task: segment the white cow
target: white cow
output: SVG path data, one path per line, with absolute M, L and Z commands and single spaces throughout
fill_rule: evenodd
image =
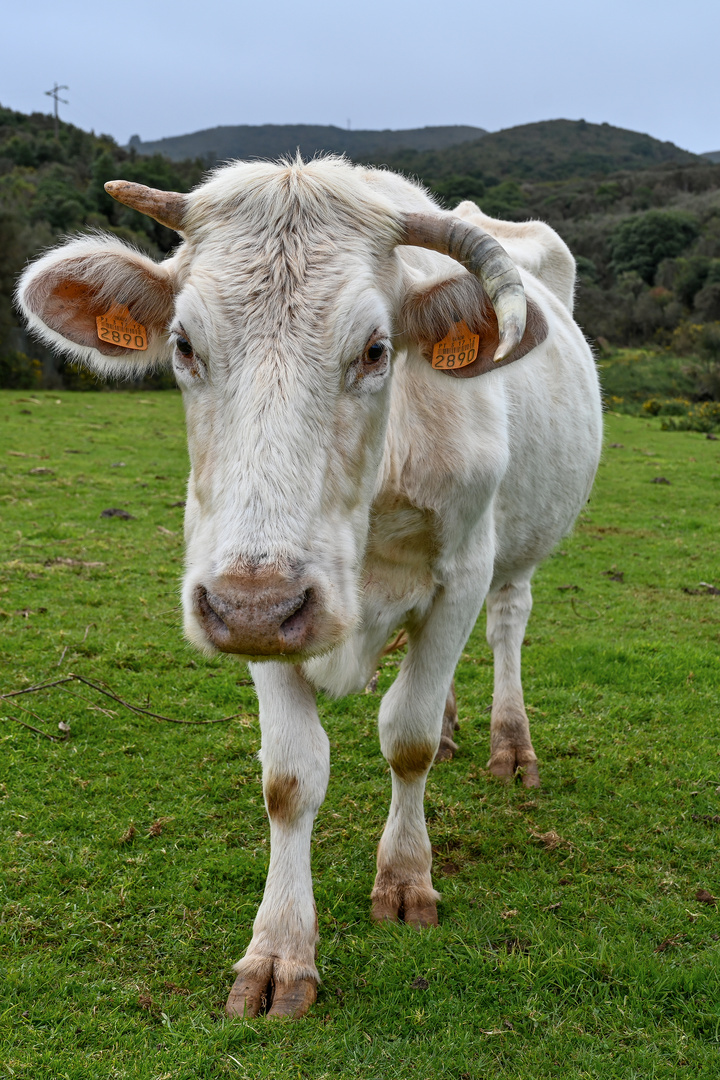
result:
M 381 749 L 391 768 L 392 802 L 377 857 L 372 916 L 424 926 L 438 922 L 423 804 L 426 777 L 440 743 L 452 748 L 453 672 L 484 601 L 495 668 L 489 772 L 536 787 L 539 781 L 520 679 L 520 649 L 530 611 L 532 571 L 570 528 L 589 494 L 601 448 L 601 407 L 593 356 L 572 317 L 574 262 L 562 240 L 545 224 L 494 221 L 468 201 L 444 214 L 421 188 L 393 174 L 326 158 L 310 162 L 236 163 L 220 169 L 187 197 L 117 181 L 107 185 L 110 194 L 182 233 L 183 244 L 160 265 L 109 236 L 75 239 L 40 258 L 23 275 L 18 297 L 29 323 L 41 338 L 103 374 L 135 373 L 157 364 L 172 364 L 184 396 L 191 463 L 186 516 L 187 562 L 183 592 L 186 634 L 204 652 L 229 651 L 249 660 L 259 697 L 264 794 L 272 838 L 266 890 L 227 1005 L 229 1015 L 302 1015 L 315 1000 L 317 927 L 310 868 L 311 831 L 329 779 L 329 744 L 315 708 L 316 688 L 338 695 L 363 689 L 392 630 L 407 628 L 409 648 L 378 715 Z

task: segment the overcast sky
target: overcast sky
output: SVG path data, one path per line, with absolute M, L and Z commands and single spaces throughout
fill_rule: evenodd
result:
M 720 3 L 716 0 L 554 0 L 487 3 L 483 0 L 363 0 L 355 5 L 279 0 L 125 0 L 120 5 L 87 0 L 18 0 L 2 14 L 3 60 L 0 69 L 0 104 L 26 112 L 51 111 L 52 103 L 43 93 L 56 82 L 70 86 L 60 116 L 83 128 L 110 134 L 123 144 L 136 132 L 144 141 L 225 124 L 312 123 L 380 129 L 467 123 L 492 130 L 558 117 L 601 122 L 645 132 L 696 152 L 720 149 Z

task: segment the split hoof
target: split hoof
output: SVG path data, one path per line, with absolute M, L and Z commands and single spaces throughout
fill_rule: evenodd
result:
M 225 1009 L 227 1016 L 233 1018 L 254 1018 L 258 1016 L 299 1018 L 305 1015 L 316 999 L 317 987 L 313 979 L 300 979 L 289 983 L 275 982 L 271 979 L 253 978 L 241 974 L 237 977 L 228 997 Z
M 399 922 L 400 918 L 399 909 L 400 905 L 387 898 L 379 898 L 372 901 L 371 913 L 371 917 L 374 922 Z
M 276 1017 L 299 1018 L 305 1015 L 316 1000 L 317 994 L 317 987 L 313 979 L 301 979 L 290 983 L 277 983 L 274 987 L 274 993 L 271 1007 L 268 1013 L 268 1017 Z
M 507 783 L 512 782 L 516 776 L 520 775 L 523 786 L 527 788 L 537 788 L 541 786 L 537 762 L 534 755 L 530 756 L 526 750 L 517 750 L 513 748 L 495 752 L 486 766 L 491 774 Z
M 239 973 L 230 991 L 225 1008 L 228 1017 L 253 1018 L 266 1012 L 271 990 L 271 985 L 266 979 L 250 978 Z
M 406 924 L 416 927 L 421 928 L 439 925 L 437 906 L 434 901 L 413 905 L 406 906 L 403 912 L 403 919 Z
M 437 902 L 439 895 L 432 890 L 420 890 L 410 887 L 405 890 L 396 887 L 387 892 L 372 896 L 371 918 L 376 922 L 404 922 L 408 925 L 420 928 L 439 925 Z

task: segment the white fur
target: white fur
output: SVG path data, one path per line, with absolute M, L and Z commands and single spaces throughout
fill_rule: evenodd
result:
M 456 212 L 500 238 L 520 270 L 526 292 L 547 319 L 548 338 L 518 363 L 474 380 L 455 380 L 433 370 L 412 342 L 394 357 L 394 370 L 358 382 L 358 359 L 373 332 L 391 337 L 409 285 L 432 284 L 466 272 L 442 254 L 397 245 L 404 212 L 435 209 L 422 189 L 393 174 L 357 168 L 333 159 L 306 164 L 236 164 L 220 170 L 189 198 L 183 247 L 158 273 L 172 273 L 176 298 L 173 330 L 188 335 L 197 356 L 190 366 L 176 352 L 174 364 L 185 399 L 192 468 L 186 514 L 187 566 L 183 594 L 189 639 L 211 651 L 191 599 L 197 584 L 249 560 L 308 567 L 322 594 L 329 628 L 321 647 L 298 668 L 272 661 L 253 667 L 260 703 L 264 776 L 293 777 L 293 815 L 271 823 L 272 853 L 267 885 L 247 955 L 237 969 L 248 975 L 318 979 L 313 956 L 316 935 L 310 872 L 310 831 L 328 779 L 328 750 L 308 683 L 337 695 L 361 689 L 372 673 L 387 637 L 397 626 L 407 627 L 411 644 L 396 681 L 380 707 L 382 753 L 394 764 L 391 810 L 378 854 L 377 896 L 388 887 L 433 901 L 430 847 L 422 810 L 425 776 L 440 736 L 444 705 L 456 663 L 487 596 L 488 636 L 496 657 L 492 761 L 515 749 L 534 761 L 520 683 L 520 646 L 531 604 L 529 582 L 534 568 L 570 528 L 590 491 L 600 451 L 601 407 L 593 358 L 571 315 L 575 264 L 563 242 L 544 224 L 495 222 L 466 202 Z M 59 344 L 105 372 L 126 362 L 97 358 L 65 341 Z M 431 755 L 418 773 L 403 775 L 403 755 L 428 751 Z M 45 258 L 62 260 L 73 245 Z

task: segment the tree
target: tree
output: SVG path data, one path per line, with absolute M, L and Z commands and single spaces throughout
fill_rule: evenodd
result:
M 622 221 L 615 227 L 609 242 L 612 269 L 616 275 L 633 271 L 638 273 L 647 284 L 652 284 L 658 267 L 662 260 L 676 257 L 684 251 L 700 233 L 699 222 L 693 215 L 678 211 L 651 210 L 646 213 L 632 216 Z

